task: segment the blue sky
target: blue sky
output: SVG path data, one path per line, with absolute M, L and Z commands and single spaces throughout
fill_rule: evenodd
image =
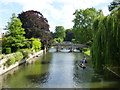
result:
M 102 9 L 105 15 L 109 14 L 108 7 L 108 6 L 112 0 L 0 0 L 0 28 L 5 28 L 5 24 L 6 26 L 8 21 L 9 23 L 10 19 L 10 18 L 12 14 L 12 13 L 16 13 L 16 15 L 21 13 L 23 11 L 32 10 L 36 10 L 40 12 L 44 15 L 45 19 L 46 17 L 50 26 L 50 31 L 54 31 L 55 27 L 55 26 L 59 26 L 60 25 L 65 27 L 65 29 L 72 28 L 73 24 L 72 21 L 74 17 L 73 14 L 76 9 L 84 9 L 88 8 L 93 7 L 97 9 Z

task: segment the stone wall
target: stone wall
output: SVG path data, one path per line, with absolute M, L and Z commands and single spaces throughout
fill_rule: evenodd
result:
M 13 54 L 5 55 L 5 58 L 1 60 L 0 61 L 0 75 L 16 67 L 17 67 L 17 66 L 29 61 L 31 59 L 36 56 L 42 55 L 43 54 L 43 50 L 42 50 L 38 52 L 37 52 L 32 55 L 29 55 L 31 56 L 27 59 L 23 59 L 22 61 L 16 62 L 12 65 L 11 65 L 8 67 L 4 66 L 4 65 L 8 58 L 9 57 L 13 55 L 15 54 Z

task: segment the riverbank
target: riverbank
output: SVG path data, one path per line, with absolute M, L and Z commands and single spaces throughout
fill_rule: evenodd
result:
M 29 58 L 24 59 L 20 61 L 16 62 L 8 67 L 5 66 L 5 62 L 6 62 L 8 58 L 7 58 L 0 60 L 0 75 L 1 75 L 16 67 L 20 65 L 29 61 L 31 61 L 29 60 L 37 56 L 41 56 L 42 55 L 44 51 L 42 50 L 38 52 L 37 52 L 32 55 L 32 53 L 29 57 Z M 9 57 L 13 55 L 14 54 L 9 54 L 11 55 L 6 55 Z
M 90 48 L 82 48 L 82 52 L 87 55 L 90 56 Z
M 114 74 L 118 77 L 120 78 L 120 67 L 107 67 L 105 68 Z
M 88 51 L 84 51 L 83 53 L 89 56 L 90 56 L 90 50 L 86 50 Z

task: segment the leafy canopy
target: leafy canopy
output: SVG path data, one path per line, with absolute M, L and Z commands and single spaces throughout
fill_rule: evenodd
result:
M 49 44 L 52 38 L 51 35 L 49 28 L 48 20 L 45 18 L 44 17 L 41 13 L 37 11 L 29 10 L 30 11 L 22 12 L 23 13 L 19 14 L 18 19 L 19 17 L 22 23 L 23 23 L 22 27 L 24 28 L 26 33 L 25 36 L 27 38 L 37 38 L 41 39 L 41 41 L 42 43 L 47 45 L 48 44 Z
M 8 34 L 5 36 L 7 43 L 6 41 L 5 47 L 11 47 L 13 49 L 14 48 L 15 49 L 19 49 L 19 48 L 24 46 L 25 37 L 23 36 L 25 33 L 24 28 L 22 28 L 22 24 L 19 18 L 18 19 L 14 13 L 12 15 L 11 21 L 7 23 L 9 24 L 6 26 L 7 31 L 8 30 L 10 30 L 6 33 Z
M 55 29 L 55 33 L 54 34 L 56 38 L 59 38 L 64 39 L 66 35 L 65 32 L 65 30 L 63 26 L 56 26 Z
M 74 33 L 72 29 L 66 29 L 65 33 L 66 33 L 65 41 L 72 41 L 73 38 L 74 40 Z
M 74 24 L 73 28 L 76 41 L 79 43 L 85 43 L 92 39 L 92 26 L 95 18 L 103 13 L 102 12 L 101 10 L 98 11 L 94 8 L 88 8 L 84 10 L 81 10 L 83 9 L 78 10 L 77 9 L 73 15 L 75 16 L 74 21 L 73 19 Z

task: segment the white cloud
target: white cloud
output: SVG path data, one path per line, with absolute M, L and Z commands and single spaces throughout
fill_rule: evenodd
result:
M 108 7 L 103 7 L 102 9 L 105 16 L 106 16 L 111 13 L 108 11 Z
M 55 27 L 56 26 L 61 25 L 65 27 L 66 29 L 68 28 L 72 28 L 73 24 L 72 21 L 74 17 L 73 14 L 75 11 L 75 9 L 85 9 L 90 7 L 94 7 L 101 4 L 106 3 L 108 3 L 112 1 L 113 0 L 2 0 L 2 3 L 7 3 L 14 2 L 18 3 L 23 6 L 23 11 L 29 10 L 33 10 L 31 9 L 35 10 L 40 11 L 44 16 L 45 17 L 48 19 L 50 26 L 50 30 L 54 31 Z M 61 7 L 60 5 L 61 8 L 58 9 L 57 7 L 53 6 L 53 4 L 54 2 L 59 3 L 61 3 Z M 109 13 L 106 7 L 105 7 L 103 9 L 102 7 L 104 14 L 105 12 L 105 15 Z

